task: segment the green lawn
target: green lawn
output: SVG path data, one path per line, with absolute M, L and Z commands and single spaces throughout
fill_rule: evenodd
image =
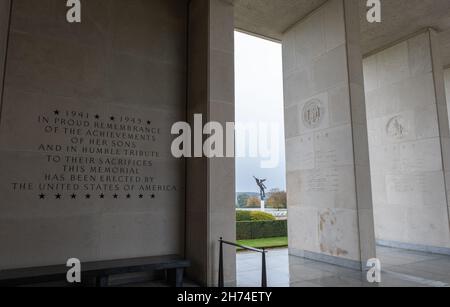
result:
M 288 238 L 286 237 L 278 237 L 274 238 L 270 238 L 251 240 L 244 240 L 238 241 L 238 244 L 243 245 L 250 247 L 257 248 L 270 248 L 287 247 L 288 245 Z

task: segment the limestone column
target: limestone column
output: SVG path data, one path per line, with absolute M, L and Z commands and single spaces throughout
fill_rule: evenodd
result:
M 444 178 L 446 190 L 447 208 L 449 226 L 448 230 L 449 238 L 450 238 L 450 180 L 450 127 L 448 107 L 446 95 L 446 91 L 443 61 L 439 36 L 434 29 L 430 29 L 429 34 L 431 53 L 431 57 L 435 91 L 438 116 L 439 131 L 443 161 Z M 450 252 L 450 248 L 446 248 L 448 254 Z M 450 242 L 447 242 L 447 247 L 450 247 Z
M 368 125 L 369 131 L 373 195 L 377 241 L 381 245 L 427 251 L 437 253 L 450 253 L 450 242 L 448 196 L 449 168 L 450 164 L 449 125 L 442 62 L 436 33 L 430 29 L 425 29 L 395 44 L 365 58 L 364 65 Z
M 10 0 L 1 0 L 0 3 L 0 121 L 1 119 L 1 115 L 3 96 L 3 89 L 5 69 L 6 58 L 7 46 L 8 34 L 9 30 L 10 10 Z
M 285 88 L 285 112 L 288 198 L 289 214 L 289 234 L 290 254 L 358 269 L 364 269 L 368 259 L 376 257 L 372 202 L 363 76 L 359 34 L 359 20 L 358 1 L 350 0 L 330 0 L 286 32 L 283 39 L 284 84 Z
M 190 18 L 189 31 L 188 121 L 193 121 L 194 114 L 201 114 L 203 118 L 203 124 L 214 121 L 221 123 L 224 128 L 227 122 L 234 122 L 234 9 L 231 1 L 217 0 L 194 0 L 190 2 L 189 14 Z M 235 163 L 233 158 L 194 158 L 187 161 L 187 213 L 186 256 L 193 261 L 193 266 L 188 273 L 191 278 L 204 285 L 211 286 L 217 285 L 219 252 L 219 246 L 218 241 L 220 237 L 232 241 L 236 240 L 235 207 Z M 225 247 L 225 281 L 227 285 L 234 285 L 236 280 L 236 270 L 235 249 Z
M 449 112 L 450 110 L 449 111 L 450 102 L 450 67 L 449 67 L 444 70 L 444 74 L 445 86 L 446 92 L 447 108 Z M 449 118 L 450 120 L 450 115 Z

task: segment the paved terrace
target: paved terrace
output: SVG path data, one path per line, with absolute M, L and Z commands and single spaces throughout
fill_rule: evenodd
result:
M 372 286 L 391 287 L 448 287 L 450 283 L 450 256 L 437 255 L 419 252 L 380 247 L 378 247 L 378 256 L 383 263 L 382 283 L 378 285 L 369 284 L 366 280 L 366 276 L 357 271 L 323 263 L 290 256 L 287 249 L 279 249 L 270 251 L 267 258 L 268 272 L 268 282 L 270 287 L 368 287 Z M 261 280 L 261 258 L 259 254 L 249 253 L 239 253 L 237 259 L 238 287 L 259 287 Z

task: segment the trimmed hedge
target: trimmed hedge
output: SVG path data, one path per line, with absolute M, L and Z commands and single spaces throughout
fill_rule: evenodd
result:
M 287 220 L 281 221 L 263 221 L 241 222 L 237 222 L 237 240 L 248 240 L 268 238 L 279 237 L 285 237 L 288 235 L 287 230 Z
M 273 221 L 277 219 L 272 215 L 273 214 L 257 211 L 243 211 L 239 210 L 237 211 L 236 212 L 236 219 L 238 222 L 251 221 Z

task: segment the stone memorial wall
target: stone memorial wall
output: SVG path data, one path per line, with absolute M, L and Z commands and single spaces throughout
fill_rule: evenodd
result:
M 447 109 L 450 110 L 449 108 L 450 106 L 450 68 L 448 68 L 444 70 L 444 77 L 446 93 L 447 105 Z M 450 120 L 450 115 L 449 118 Z
M 170 128 L 174 122 L 185 120 L 186 100 L 186 22 L 187 6 L 185 1 L 173 0 L 140 1 L 96 0 L 84 2 L 81 24 L 67 24 L 65 1 L 51 0 L 35 1 L 15 0 L 12 9 L 0 126 L 0 237 L 0 269 L 65 263 L 67 259 L 74 257 L 86 261 L 182 253 L 184 244 L 185 170 L 184 161 L 173 159 L 169 149 L 172 139 Z
M 283 39 L 283 45 L 287 179 L 287 188 L 289 212 L 289 242 L 291 254 L 326 261 L 360 269 L 364 258 L 374 256 L 373 222 L 371 208 L 370 178 L 368 168 L 367 137 L 365 119 L 361 55 L 359 49 L 359 27 L 355 21 L 358 17 L 355 2 L 334 0 L 325 4 L 286 32 Z
M 409 244 L 409 247 L 450 247 L 450 238 L 446 190 L 443 163 L 446 159 L 442 152 L 445 148 L 445 137 L 448 133 L 448 124 L 439 126 L 438 113 L 441 110 L 437 96 L 437 89 L 440 83 L 436 81 L 439 76 L 433 67 L 433 56 L 430 31 L 426 31 L 370 57 L 364 59 L 364 68 L 373 191 L 377 240 L 390 244 Z

